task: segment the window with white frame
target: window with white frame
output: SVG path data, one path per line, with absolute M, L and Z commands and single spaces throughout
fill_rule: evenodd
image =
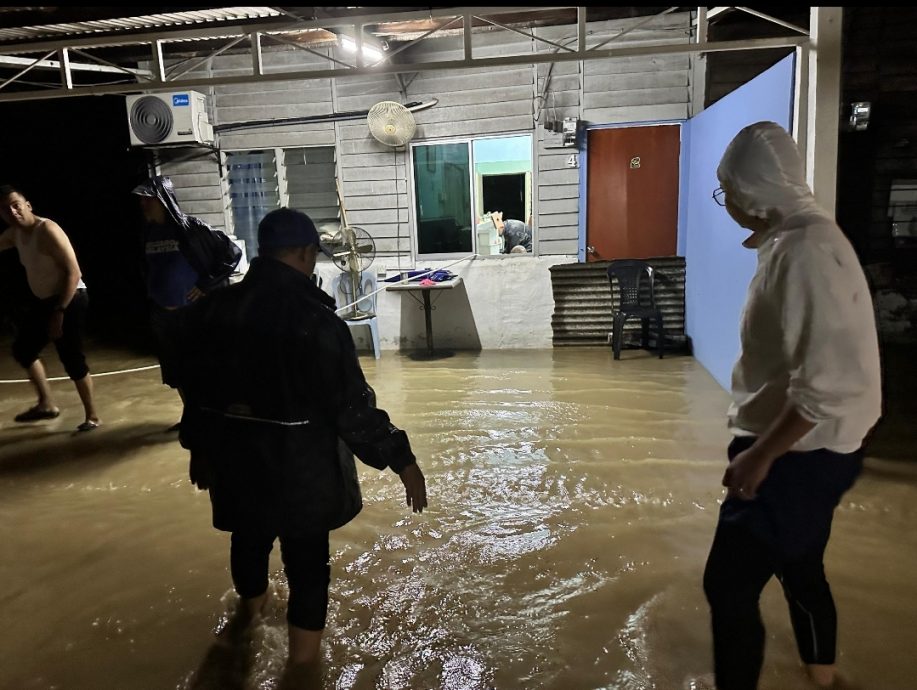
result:
M 249 259 L 257 255 L 257 229 L 261 219 L 270 211 L 284 206 L 301 210 L 311 217 L 320 231 L 334 231 L 339 224 L 339 211 L 335 185 L 335 150 L 333 146 L 315 147 L 272 148 L 244 151 L 230 151 L 225 153 L 225 177 L 228 200 L 227 209 L 227 225 L 233 228 L 234 235 L 245 242 L 246 253 Z
M 532 135 L 520 135 L 484 137 L 436 142 L 418 142 L 412 145 L 412 165 L 417 255 L 429 256 L 476 253 L 482 255 L 501 254 L 514 255 L 531 253 L 533 248 L 532 151 Z

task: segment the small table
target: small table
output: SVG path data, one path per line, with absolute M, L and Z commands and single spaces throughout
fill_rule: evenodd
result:
M 412 282 L 396 284 L 387 287 L 386 290 L 391 291 L 400 291 L 412 293 L 420 291 L 422 295 L 422 301 L 425 318 L 426 339 L 427 347 L 427 355 L 431 357 L 434 353 L 431 312 L 432 308 L 430 293 L 433 290 L 438 290 L 453 289 L 462 283 L 462 279 L 459 275 L 451 279 L 429 285 L 421 285 L 420 282 Z M 410 295 L 416 299 L 416 296 Z

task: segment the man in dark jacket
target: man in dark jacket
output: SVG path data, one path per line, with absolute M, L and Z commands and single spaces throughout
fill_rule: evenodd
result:
M 291 666 L 317 661 L 328 606 L 329 564 L 329 531 L 348 523 L 362 507 L 353 453 L 371 467 L 396 471 L 405 487 L 407 504 L 420 513 L 427 504 L 425 482 L 405 433 L 392 425 L 386 412 L 375 407 L 374 395 L 361 370 L 350 331 L 334 311 L 334 301 L 310 280 L 320 246 L 315 226 L 306 214 L 283 207 L 266 215 L 259 227 L 259 255 L 242 281 L 165 317 L 170 338 L 180 345 L 176 369 L 186 400 L 179 441 L 191 451 L 191 479 L 200 489 L 209 489 L 215 528 L 232 533 L 230 562 L 234 585 L 241 598 L 240 614 L 250 617 L 259 614 L 267 595 L 269 554 L 278 536 L 290 592 L 287 612 Z
M 229 277 L 241 259 L 241 251 L 223 232 L 214 229 L 198 218 L 183 213 L 178 204 L 172 181 L 167 177 L 155 176 L 137 186 L 132 193 L 139 196 L 142 211 L 147 222 L 144 235 L 146 263 L 146 280 L 154 334 L 158 342 L 162 383 L 178 389 L 168 353 L 172 347 L 155 327 L 162 320 L 157 318 L 158 312 L 180 308 L 195 301 L 205 294 L 229 284 Z M 171 430 L 179 429 L 177 424 Z

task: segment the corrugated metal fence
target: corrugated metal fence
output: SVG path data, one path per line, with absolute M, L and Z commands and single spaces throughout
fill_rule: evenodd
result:
M 613 322 L 613 306 L 618 304 L 619 294 L 617 283 L 612 288 L 607 275 L 608 261 L 588 263 L 561 264 L 550 267 L 555 308 L 552 320 L 554 346 L 607 345 Z M 685 284 L 686 266 L 684 257 L 660 257 L 645 260 L 656 270 L 655 297 L 657 305 L 662 310 L 667 348 L 684 349 L 688 345 L 685 333 Z M 625 345 L 630 341 L 639 342 L 641 325 L 640 320 L 633 318 L 627 321 L 624 328 Z

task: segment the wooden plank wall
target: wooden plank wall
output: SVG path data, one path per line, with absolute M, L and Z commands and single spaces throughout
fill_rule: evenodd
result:
M 543 255 L 576 255 L 578 245 L 579 169 L 566 167 L 566 160 L 575 150 L 546 148 L 542 123 L 547 115 L 577 117 L 595 124 L 682 119 L 688 116 L 688 56 L 655 57 L 555 63 L 544 104 L 538 96 L 543 92 L 549 65 L 523 65 L 498 68 L 430 71 L 404 75 L 405 93 L 393 75 L 219 86 L 211 89 L 213 124 L 366 109 L 382 99 L 403 102 L 439 99 L 436 107 L 416 113 L 415 141 L 530 131 L 536 139 L 536 250 Z M 334 146 L 349 222 L 368 230 L 375 238 L 379 256 L 411 256 L 413 242 L 412 213 L 406 150 L 390 148 L 373 140 L 363 119 L 343 122 L 271 127 L 221 135 L 218 143 L 223 150 L 247 150 L 268 147 Z M 183 195 L 215 225 L 224 226 L 219 163 L 216 159 L 168 163 L 162 172 L 172 174 Z M 689 41 L 690 15 L 684 12 L 666 15 L 608 45 L 662 44 Z M 473 35 L 474 55 L 480 57 L 552 51 L 556 48 L 508 31 L 492 31 Z M 404 51 L 404 59 L 450 60 L 463 58 L 461 37 L 430 38 Z M 274 46 L 264 50 L 265 67 L 327 68 L 327 61 L 303 51 Z M 193 74 L 224 76 L 250 73 L 249 55 L 217 56 Z M 589 47 L 632 27 L 636 19 L 589 23 Z M 556 42 L 573 41 L 575 27 L 537 28 L 536 33 Z
M 160 174 L 170 177 L 174 185 L 177 199 L 183 212 L 198 217 L 215 228 L 225 229 L 224 206 L 230 202 L 223 196 L 218 155 L 213 152 L 192 153 L 189 157 L 189 149 L 162 149 L 157 152 L 156 157 Z
M 377 141 L 371 136 L 365 119 L 334 123 L 342 188 L 348 223 L 365 229 L 374 237 L 377 256 L 410 256 L 412 247 L 406 175 L 406 150 L 391 148 Z M 387 100 L 402 102 L 397 81 L 394 75 L 379 75 L 335 80 L 333 91 L 335 111 L 367 110 L 378 102 Z M 419 100 L 412 95 L 408 100 Z
M 705 108 L 709 106 L 765 71 L 794 51 L 790 48 L 716 52 L 707 55 L 707 70 L 705 86 Z M 731 12 L 718 18 L 709 25 L 708 36 L 710 41 L 726 41 L 746 39 L 784 37 L 799 37 L 797 32 L 737 10 Z M 810 7 L 780 7 L 780 18 L 802 28 L 808 28 Z
M 538 251 L 545 255 L 576 255 L 578 250 L 580 183 L 580 169 L 567 166 L 568 157 L 578 151 L 568 148 L 551 148 L 547 145 L 544 126 L 547 120 L 561 121 L 567 117 L 581 117 L 583 93 L 583 63 L 579 61 L 540 64 L 536 65 L 537 85 L 534 114 L 537 118 L 536 134 L 538 235 Z M 536 35 L 564 46 L 575 46 L 575 31 L 570 27 L 545 27 L 534 30 Z M 559 48 L 537 41 L 534 46 L 537 53 L 557 52 Z
M 539 248 L 541 254 L 575 255 L 578 250 L 580 183 L 580 170 L 566 166 L 573 149 L 546 147 L 544 127 L 545 120 L 577 117 L 591 124 L 622 123 L 686 118 L 689 99 L 688 81 L 689 67 L 688 56 L 631 57 L 537 65 L 536 114 L 540 115 L 537 128 Z M 657 19 L 648 25 L 604 46 L 613 48 L 619 44 L 644 45 L 655 43 L 686 43 L 690 37 L 690 17 L 688 13 L 674 13 Z M 587 47 L 595 46 L 631 27 L 637 20 L 630 19 L 589 23 Z M 575 46 L 575 34 L 570 27 L 548 27 L 535 30 L 537 35 L 564 46 Z M 542 43 L 535 43 L 537 52 L 557 52 L 558 48 Z M 550 74 L 547 91 L 544 83 Z
M 415 140 L 432 140 L 453 137 L 472 137 L 485 135 L 533 132 L 533 110 L 534 78 L 532 65 L 519 65 L 498 68 L 449 70 L 436 70 L 408 75 L 407 99 L 424 101 L 435 98 L 439 101 L 436 107 L 416 113 L 417 129 Z M 494 57 L 504 55 L 531 54 L 531 40 L 514 33 L 492 32 L 473 35 L 473 56 L 478 57 Z M 461 60 L 464 56 L 462 37 L 450 36 L 423 41 L 406 52 L 410 60 Z

